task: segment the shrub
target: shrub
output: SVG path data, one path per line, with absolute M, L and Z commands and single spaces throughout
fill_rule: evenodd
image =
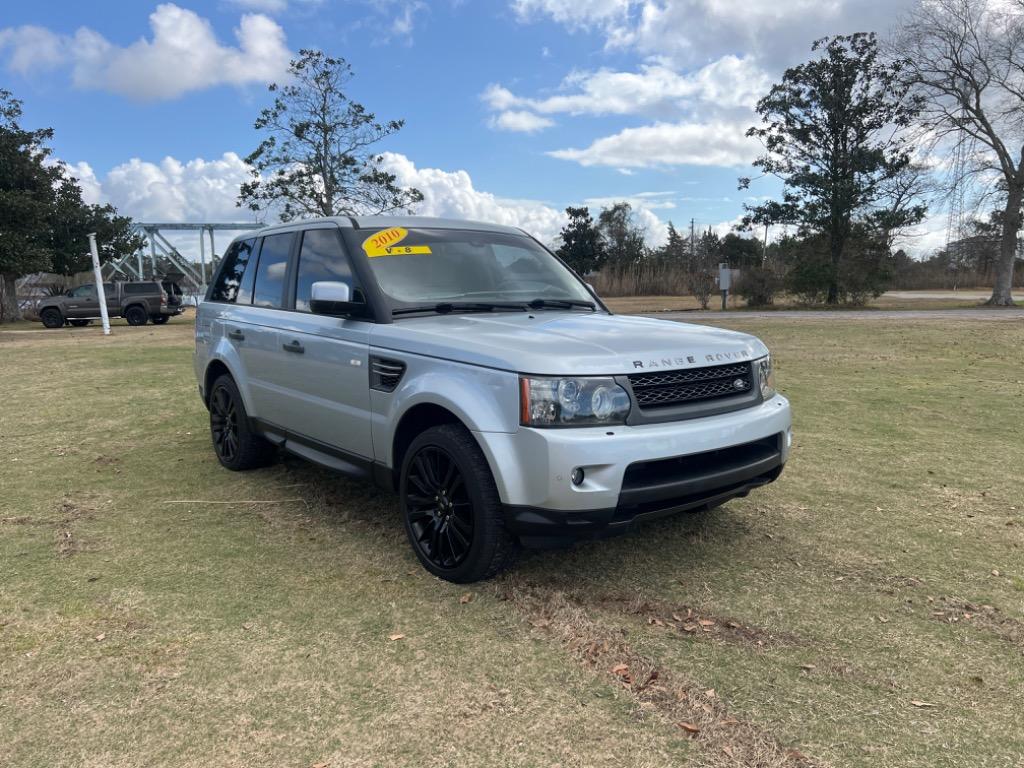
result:
M 776 270 L 770 266 L 757 266 L 743 269 L 733 288 L 733 292 L 743 298 L 748 306 L 755 307 L 769 306 L 773 304 L 775 295 L 782 286 L 782 281 Z

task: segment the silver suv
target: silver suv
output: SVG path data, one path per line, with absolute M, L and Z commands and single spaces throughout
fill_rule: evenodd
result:
M 449 581 L 468 582 L 493 576 L 511 563 L 520 546 L 547 546 L 624 531 L 638 521 L 682 511 L 705 510 L 777 479 L 788 456 L 792 439 L 789 403 L 774 388 L 771 358 L 763 342 L 749 335 L 715 328 L 612 314 L 582 280 L 540 243 L 519 229 L 489 224 L 414 217 L 345 217 L 279 225 L 242 236 L 230 245 L 197 316 L 194 364 L 218 459 L 227 469 L 246 470 L 273 460 L 277 447 L 397 492 L 409 541 L 426 570 Z

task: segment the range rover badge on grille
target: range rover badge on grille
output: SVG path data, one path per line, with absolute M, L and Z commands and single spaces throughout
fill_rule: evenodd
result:
M 746 384 L 745 380 L 741 378 L 736 378 L 733 383 L 734 389 L 741 390 L 746 388 Z

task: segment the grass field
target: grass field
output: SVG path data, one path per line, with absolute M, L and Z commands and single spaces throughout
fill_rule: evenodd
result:
M 889 311 L 959 309 L 980 307 L 990 293 L 979 289 L 970 289 L 956 293 L 948 291 L 895 291 L 887 293 L 869 301 L 865 307 L 835 307 L 838 309 L 889 310 Z M 655 312 L 697 310 L 701 308 L 694 296 L 628 296 L 605 298 L 605 302 L 613 311 L 625 313 L 651 313 Z M 761 310 L 829 309 L 822 306 L 807 307 L 799 304 L 790 297 L 783 295 L 776 298 L 774 306 L 757 308 Z M 743 300 L 731 294 L 728 305 L 729 311 L 743 311 L 747 309 Z M 721 311 L 721 295 L 713 295 L 709 303 L 708 311 Z
M 32 324 L 0 331 L 0 763 L 4 766 L 716 766 L 1024 766 L 1024 438 L 1024 327 L 1012 322 L 754 320 L 730 315 L 719 323 L 761 335 L 777 355 L 780 387 L 794 402 L 797 447 L 779 483 L 710 513 L 655 522 L 626 537 L 526 556 L 513 572 L 490 583 L 461 588 L 435 580 L 419 568 L 404 538 L 394 499 L 294 459 L 252 473 L 229 474 L 214 459 L 190 367 L 191 327 L 181 318 L 162 328 L 117 326 L 106 340 L 96 327 L 47 332 Z

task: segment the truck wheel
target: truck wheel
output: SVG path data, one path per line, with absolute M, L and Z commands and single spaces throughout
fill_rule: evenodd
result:
M 88 319 L 72 319 L 68 321 L 71 326 L 78 327 L 84 327 L 90 324 L 91 321 Z
M 148 315 L 143 307 L 136 305 L 128 308 L 126 311 L 124 316 L 130 326 L 141 326 L 145 325 L 148 319 Z
M 170 318 L 166 315 L 155 315 L 150 318 L 152 323 L 158 325 L 166 324 Z
M 226 468 L 233 471 L 249 470 L 270 463 L 275 454 L 275 447 L 261 436 L 252 431 L 240 394 L 234 381 L 230 375 L 224 374 L 215 380 L 210 393 L 210 429 L 214 449 L 220 463 Z
M 43 310 L 40 314 L 40 318 L 43 324 L 47 328 L 54 329 L 63 327 L 64 323 L 64 319 L 60 310 L 51 307 Z
M 404 457 L 400 480 L 400 497 L 405 529 L 414 550 L 422 565 L 435 576 L 456 583 L 468 583 L 492 577 L 512 565 L 518 552 L 518 543 L 505 529 L 500 501 L 494 479 L 484 455 L 473 437 L 465 427 L 455 424 L 444 424 L 427 429 L 413 440 Z

